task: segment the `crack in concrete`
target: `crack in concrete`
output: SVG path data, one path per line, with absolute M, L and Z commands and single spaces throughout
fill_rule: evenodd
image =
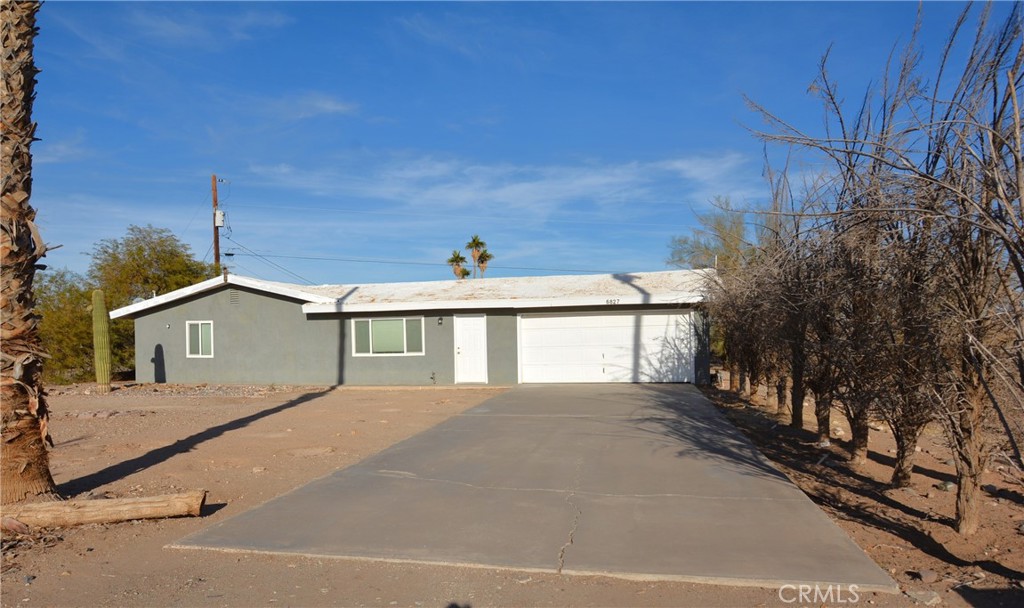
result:
M 567 550 L 573 543 L 575 534 L 577 530 L 582 513 L 581 509 L 573 500 L 581 483 L 583 458 L 577 459 L 577 470 L 573 486 L 565 500 L 575 511 L 573 522 L 569 532 L 567 541 L 561 548 L 559 552 L 557 573 L 561 574 L 564 567 L 565 555 Z

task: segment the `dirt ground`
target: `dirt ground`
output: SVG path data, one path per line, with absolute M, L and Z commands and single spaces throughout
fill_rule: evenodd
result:
M 51 390 L 52 471 L 63 495 L 78 497 L 149 496 L 200 488 L 210 492 L 202 517 L 143 521 L 4 535 L 0 603 L 4 606 L 557 606 L 789 606 L 804 603 L 775 589 L 745 588 L 516 571 L 164 548 L 177 540 L 362 459 L 489 398 L 503 390 L 486 388 L 366 389 L 308 387 L 123 385 L 109 395 L 97 395 L 87 384 Z M 793 450 L 771 441 L 773 420 L 763 411 L 719 393 L 717 401 L 806 492 L 909 592 L 935 591 L 943 605 L 1024 605 L 1024 537 L 1016 530 L 1024 521 L 1020 490 L 1009 488 L 995 470 L 990 481 L 998 489 L 985 499 L 985 527 L 975 540 L 964 542 L 948 527 L 954 493 L 931 488 L 951 475 L 935 437 L 924 440 L 913 492 L 884 492 L 881 484 L 887 477 L 887 434 L 875 432 L 873 465 L 857 476 L 843 470 L 840 445 L 820 464 L 821 450 L 799 444 Z M 848 595 L 829 602 L 908 607 L 917 603 L 907 595 L 859 594 L 855 601 Z M 909 573 L 934 569 L 938 580 L 926 585 Z
M 815 432 L 789 429 L 789 411 L 780 413 L 767 402 L 764 389 L 750 398 L 739 398 L 731 392 L 706 388 L 705 393 L 758 448 L 856 541 L 902 588 L 924 601 L 937 597 L 942 605 L 1024 606 L 1024 490 L 1021 474 L 996 457 L 982 478 L 982 524 L 976 535 L 965 539 L 953 530 L 956 490 L 952 456 L 938 427 L 928 427 L 918 445 L 911 488 L 889 489 L 896 446 L 889 429 L 882 423 L 872 424 L 868 463 L 857 471 L 848 466 L 850 429 L 842 415 L 832 412 L 832 446 L 819 448 Z M 813 404 L 805 405 L 804 429 L 816 429 Z

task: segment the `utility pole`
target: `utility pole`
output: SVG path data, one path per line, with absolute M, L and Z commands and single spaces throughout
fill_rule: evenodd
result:
M 213 247 L 215 271 L 218 276 L 221 274 L 220 249 L 219 238 L 219 229 L 223 222 L 219 213 L 218 204 L 217 178 L 214 173 L 211 178 L 212 199 L 213 211 Z

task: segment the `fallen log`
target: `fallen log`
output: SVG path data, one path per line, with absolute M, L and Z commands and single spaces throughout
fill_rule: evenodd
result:
M 195 490 L 183 493 L 150 497 L 99 499 L 79 499 L 63 501 L 6 505 L 2 507 L 4 519 L 11 518 L 29 526 L 42 527 L 66 527 L 94 523 L 111 523 L 141 519 L 151 519 L 184 516 L 199 516 L 207 494 L 205 490 Z

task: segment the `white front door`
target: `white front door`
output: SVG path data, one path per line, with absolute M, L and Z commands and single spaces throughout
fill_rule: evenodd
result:
M 455 383 L 487 383 L 487 358 L 486 315 L 456 315 L 454 319 L 455 375 Z

